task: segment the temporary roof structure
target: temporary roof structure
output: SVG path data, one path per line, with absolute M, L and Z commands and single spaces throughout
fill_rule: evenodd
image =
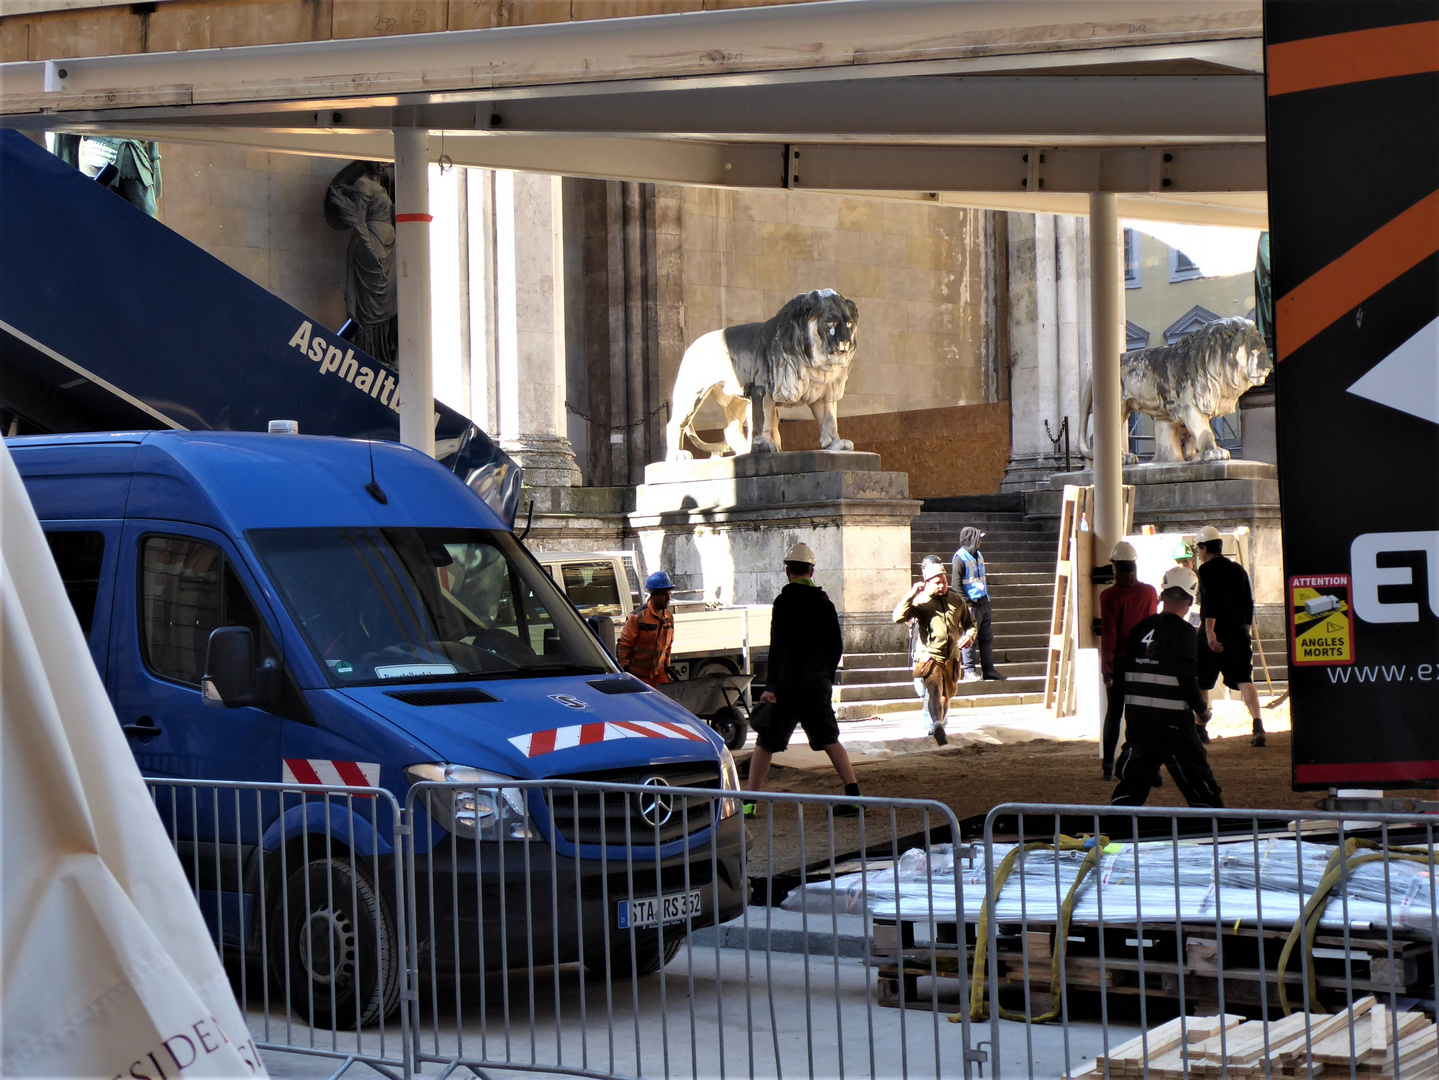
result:
M 118 724 L 13 461 L 0 443 L 0 746 L 0 814 L 0 892 L 3 896 L 3 1031 L 0 1035 L 0 1071 L 9 1076 L 109 1077 L 131 1075 L 246 1076 L 265 1073 L 201 914 Z
M 9 124 L 369 159 L 391 159 L 395 127 L 429 130 L 432 152 L 458 164 L 609 178 L 736 187 L 855 192 L 1030 212 L 1086 213 L 1088 192 L 1116 192 L 1121 217 L 1263 227 L 1266 218 L 1261 13 L 1258 5 L 1156 0 L 1031 0 L 842 0 L 701 10 L 699 2 L 529 5 L 534 18 L 561 7 L 561 22 L 385 36 L 358 24 L 334 29 L 336 39 L 259 44 L 231 35 L 228 47 L 0 63 L 0 109 Z M 590 17 L 613 8 L 676 12 L 627 18 Z

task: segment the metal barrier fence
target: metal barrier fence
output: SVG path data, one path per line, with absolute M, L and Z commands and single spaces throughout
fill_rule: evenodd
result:
M 414 995 L 401 850 L 406 828 L 392 793 L 376 788 L 232 782 L 216 783 L 149 777 L 145 781 L 213 936 L 259 1049 L 339 1059 L 339 1071 L 361 1061 L 381 1074 L 403 1080 L 411 1077 L 409 1010 L 398 1007 Z
M 544 781 L 414 785 L 402 809 L 384 789 L 146 779 L 262 1050 L 330 1057 L 338 1075 L 357 1063 L 405 1080 L 424 1069 L 516 1070 L 601 1077 L 926 1077 L 972 1075 L 968 1021 L 951 1025 L 937 978 L 927 994 L 912 992 L 903 972 L 918 969 L 967 986 L 940 935 L 897 933 L 919 907 L 898 884 L 928 876 L 927 837 L 959 834 L 952 812 L 935 802 L 756 793 L 752 817 L 716 779 L 715 787 Z M 966 910 L 953 873 L 924 890 L 924 915 L 941 908 L 964 922 Z M 872 953 L 868 931 L 876 910 L 889 935 Z
M 994 808 L 986 820 L 982 864 L 964 883 L 985 893 L 983 915 L 961 935 L 957 955 L 977 976 L 964 1009 L 974 1021 L 988 1020 L 994 1075 L 1099 1077 L 1278 1076 L 1439 1077 L 1439 1050 L 1433 1018 L 1439 973 L 1433 816 L 1242 810 L 1195 810 L 1011 804 Z
M 413 825 L 410 912 L 418 966 L 414 1062 L 480 1070 L 513 1069 L 603 1077 L 889 1077 L 969 1075 L 968 1020 L 952 1026 L 934 994 L 920 1000 L 868 950 L 866 912 L 883 900 L 910 914 L 891 886 L 905 852 L 942 828 L 957 837 L 958 825 L 948 807 L 931 802 L 756 793 L 754 816 L 742 815 L 740 800 L 711 788 L 547 780 L 488 785 L 420 784 L 412 788 L 405 807 Z M 931 934 L 930 945 L 909 944 L 906 961 L 936 973 L 949 962 Z M 928 904 L 964 914 L 953 875 L 927 892 Z M 888 976 L 898 984 L 896 1009 L 878 1004 L 876 991 Z M 475 827 L 448 828 L 468 815 Z M 964 971 L 946 970 L 966 986 Z

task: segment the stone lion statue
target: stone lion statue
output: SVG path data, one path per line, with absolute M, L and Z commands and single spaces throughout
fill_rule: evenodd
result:
M 831 451 L 853 450 L 853 443 L 837 436 L 837 402 L 842 398 L 854 354 L 859 318 L 857 305 L 829 288 L 794 296 L 770 320 L 724 328 L 705 334 L 690 345 L 683 356 L 674 385 L 667 434 L 667 460 L 689 459 L 692 455 L 684 446 L 685 436 L 710 454 L 722 454 L 727 448 L 736 454 L 777 452 L 781 449 L 777 408 L 783 406 L 808 405 L 820 427 L 819 447 Z M 709 442 L 696 436 L 693 422 L 702 404 L 712 396 L 726 418 L 723 444 Z
M 1238 316 L 1210 322 L 1173 344 L 1126 352 L 1121 361 L 1121 426 L 1134 411 L 1155 418 L 1156 463 L 1229 459 L 1229 451 L 1217 446 L 1209 421 L 1233 412 L 1242 393 L 1266 381 L 1273 366 L 1262 335 L 1253 322 Z M 1086 459 L 1093 459 L 1092 446 L 1087 434 L 1092 408 L 1092 377 L 1085 382 L 1080 427 L 1080 451 Z M 1125 453 L 1124 464 L 1136 464 L 1137 456 Z

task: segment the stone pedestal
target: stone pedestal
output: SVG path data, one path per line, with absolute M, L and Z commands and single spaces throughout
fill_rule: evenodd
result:
M 1256 619 L 1266 632 L 1282 635 L 1284 598 L 1279 493 L 1276 465 L 1243 459 L 1202 463 L 1148 464 L 1125 467 L 1122 482 L 1136 487 L 1134 528 L 1152 524 L 1159 533 L 1194 533 L 1207 524 L 1227 533 L 1242 525 L 1249 529 L 1244 559 L 1250 573 L 1257 609 Z M 1091 485 L 1093 475 L 1087 471 L 1052 474 L 1049 489 L 1026 493 L 1026 511 L 1030 516 L 1058 519 L 1065 485 Z
M 895 651 L 904 649 L 904 629 L 891 622 L 892 608 L 910 584 L 910 527 L 920 505 L 908 496 L 908 475 L 881 471 L 878 454 L 812 451 L 655 463 L 647 466 L 630 518 L 649 570 L 666 569 L 680 591 L 698 590 L 708 602 L 731 604 L 770 603 L 785 583 L 782 558 L 791 544 L 803 541 L 816 552 L 815 582 L 825 589 L 839 611 L 847 652 Z

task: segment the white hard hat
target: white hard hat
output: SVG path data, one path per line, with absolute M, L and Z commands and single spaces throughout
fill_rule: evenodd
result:
M 794 562 L 814 565 L 816 561 L 814 553 L 810 547 L 802 542 L 797 542 L 788 549 L 784 557 L 786 563 Z
M 1200 530 L 1195 539 L 1195 542 L 1200 544 L 1222 539 L 1219 532 L 1213 525 L 1207 525 Z
M 1134 546 L 1126 541 L 1120 541 L 1114 546 L 1110 557 L 1111 561 L 1137 561 L 1138 554 Z
M 1176 566 L 1166 571 L 1161 581 L 1161 593 L 1172 588 L 1177 588 L 1183 591 L 1192 599 L 1197 597 L 1199 587 L 1198 576 L 1193 570 L 1180 566 Z
M 945 574 L 947 570 L 943 562 L 931 555 L 923 561 L 921 568 L 921 579 L 926 582 Z

